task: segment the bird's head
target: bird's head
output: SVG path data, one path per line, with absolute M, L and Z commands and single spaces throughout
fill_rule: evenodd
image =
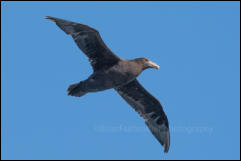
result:
M 142 65 L 143 70 L 149 68 L 153 68 L 158 69 L 161 67 L 159 65 L 153 62 L 146 58 L 138 58 L 134 60 L 137 62 L 137 63 Z

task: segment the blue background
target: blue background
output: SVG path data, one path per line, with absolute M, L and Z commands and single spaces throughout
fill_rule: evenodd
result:
M 1 92 L 2 106 L 1 149 L 2 159 L 240 159 L 240 31 L 240 2 L 235 2 L 1 2 L 2 51 L 1 60 Z M 45 20 L 44 16 L 53 16 L 83 23 L 98 29 L 107 45 L 119 56 L 125 58 L 147 57 L 160 65 L 160 70 L 145 70 L 138 80 L 156 97 L 160 100 L 169 119 L 171 131 L 171 146 L 168 154 L 163 154 L 163 149 L 144 124 L 144 120 L 113 90 L 89 94 L 81 98 L 69 97 L 66 90 L 69 85 L 85 79 L 91 74 L 92 70 L 87 58 L 77 47 L 71 37 L 62 32 L 53 22 Z

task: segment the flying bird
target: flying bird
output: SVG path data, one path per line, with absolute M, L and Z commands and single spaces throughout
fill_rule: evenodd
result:
M 68 89 L 68 95 L 73 96 L 80 97 L 90 92 L 94 92 L 103 91 L 109 89 L 115 89 L 123 99 L 139 113 L 145 120 L 146 124 L 152 133 L 164 148 L 164 152 L 168 152 L 170 144 L 170 138 L 169 125 L 167 117 L 163 110 L 162 106 L 159 101 L 146 90 L 139 82 L 137 78 L 144 70 L 150 68 L 154 68 L 159 69 L 160 67 L 155 63 L 146 58 L 138 58 L 131 60 L 121 58 L 116 55 L 106 46 L 97 30 L 86 25 L 77 23 L 62 19 L 48 16 L 46 18 L 56 23 L 57 26 L 63 30 L 66 34 L 71 35 L 77 45 L 89 59 L 93 70 L 93 74 L 88 77 L 87 79 L 74 84 L 70 85 Z

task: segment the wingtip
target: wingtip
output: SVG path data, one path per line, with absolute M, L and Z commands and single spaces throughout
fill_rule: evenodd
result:
M 170 145 L 170 134 L 169 129 L 167 133 L 166 132 L 167 137 L 166 144 L 164 144 L 164 153 L 168 153 Z
M 164 147 L 164 153 L 168 153 L 170 145 L 170 134 L 168 125 L 164 124 L 158 125 L 151 119 L 149 119 L 146 123 L 148 127 L 151 131 L 152 133 L 163 147 Z
M 169 145 L 164 145 L 164 153 L 168 153 L 169 149 Z
M 45 16 L 45 19 L 52 20 L 50 21 L 56 22 L 55 18 L 54 18 L 50 16 Z

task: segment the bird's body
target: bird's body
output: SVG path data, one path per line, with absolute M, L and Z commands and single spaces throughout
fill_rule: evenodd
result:
M 142 71 L 142 70 L 135 61 L 129 61 L 124 59 L 120 59 L 120 61 L 106 69 L 101 69 L 96 71 L 87 79 L 76 84 L 75 84 L 69 88 L 69 95 L 77 96 L 90 92 L 95 92 L 102 91 L 107 89 L 116 88 L 120 86 L 124 85 L 134 80 Z M 78 90 L 75 89 L 77 88 Z M 74 91 L 76 90 L 77 92 Z
M 85 25 L 61 19 L 47 16 L 46 18 L 51 20 L 55 22 L 64 32 L 71 35 L 78 46 L 88 57 L 91 64 L 94 72 L 87 79 L 74 84 L 70 85 L 68 89 L 68 95 L 80 97 L 90 92 L 97 92 L 102 91 L 113 88 L 119 93 L 121 97 L 137 111 L 145 120 L 146 124 L 153 134 L 157 139 L 164 147 L 164 151 L 168 152 L 170 144 L 170 139 L 169 126 L 167 118 L 159 101 L 148 92 L 136 79 L 145 69 L 150 68 L 154 68 L 159 69 L 158 65 L 145 58 L 138 58 L 133 60 L 129 60 L 120 58 L 113 53 L 104 43 L 100 36 L 99 32 L 97 30 Z

